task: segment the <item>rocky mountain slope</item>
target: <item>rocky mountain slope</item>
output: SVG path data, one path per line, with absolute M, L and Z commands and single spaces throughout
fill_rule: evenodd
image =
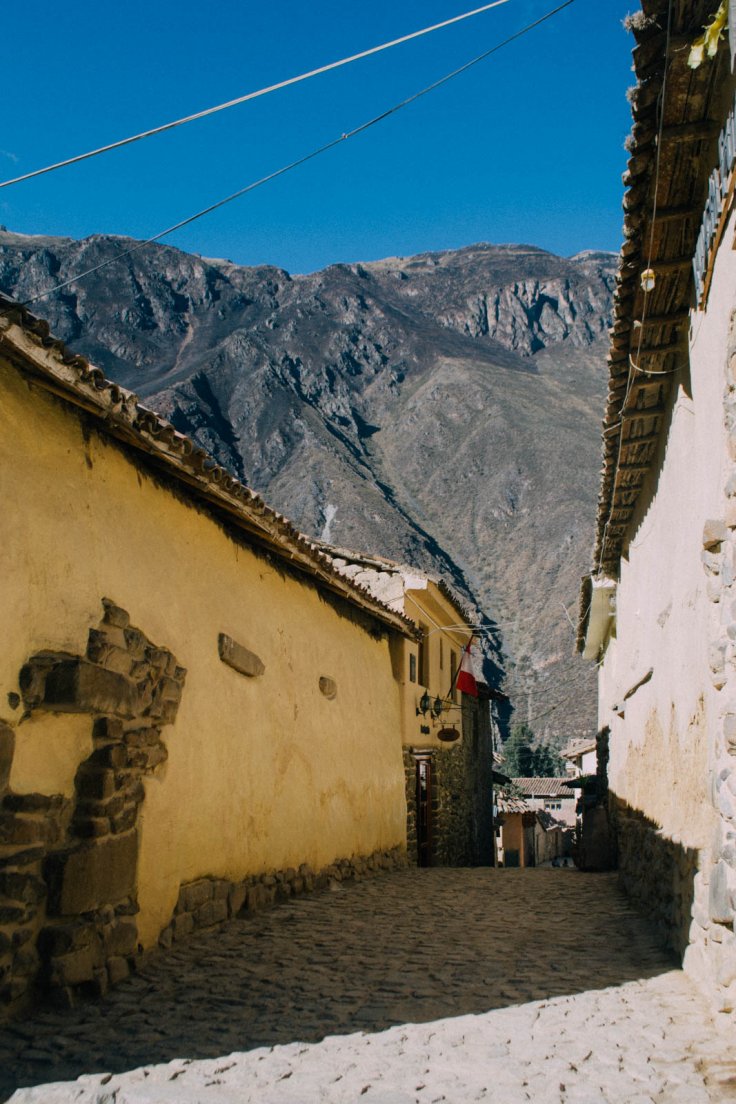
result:
M 60 336 L 198 441 L 305 531 L 346 547 L 378 553 L 442 572 L 469 595 L 497 628 L 506 680 L 518 717 L 558 741 L 594 727 L 593 675 L 572 657 L 573 633 L 564 609 L 574 610 L 580 576 L 588 565 L 599 464 L 599 428 L 605 385 L 604 360 L 615 264 L 613 255 L 588 252 L 566 260 L 530 246 L 480 246 L 364 264 L 336 265 L 314 274 L 293 276 L 272 266 L 249 268 L 152 245 L 31 306 Z M 129 240 L 101 235 L 78 241 L 0 233 L 0 289 L 23 301 L 131 246 Z

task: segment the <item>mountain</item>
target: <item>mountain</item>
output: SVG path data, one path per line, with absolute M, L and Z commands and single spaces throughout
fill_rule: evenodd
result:
M 309 275 L 292 275 L 274 266 L 244 267 L 151 244 L 31 305 L 71 347 L 84 354 L 201 444 L 306 532 L 349 548 L 373 552 L 443 573 L 481 610 L 489 630 L 490 656 L 504 672 L 516 716 L 556 742 L 595 728 L 594 674 L 572 657 L 573 632 L 565 610 L 574 618 L 580 575 L 588 568 L 600 459 L 600 420 L 605 391 L 605 361 L 616 257 L 591 251 L 565 259 L 531 246 L 477 244 L 461 249 L 361 264 L 338 264 Z M 0 232 L 0 289 L 24 301 L 135 246 L 129 239 L 96 235 L 83 241 Z

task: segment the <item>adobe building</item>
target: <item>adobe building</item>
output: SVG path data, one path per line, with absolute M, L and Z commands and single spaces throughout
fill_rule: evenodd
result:
M 335 570 L 325 555 L 185 437 L 48 335 L 46 325 L 4 300 L 0 304 L 0 475 L 5 518 L 0 593 L 4 632 L 0 654 L 0 998 L 5 1009 L 18 1010 L 41 990 L 69 1003 L 81 992 L 99 992 L 128 973 L 137 953 L 237 913 L 344 876 L 406 863 L 406 798 L 401 736 L 405 717 L 400 676 L 407 644 L 417 643 L 414 622 Z
M 414 622 L 419 632 L 416 640 L 404 638 L 399 647 L 396 673 L 402 689 L 401 735 L 406 783 L 408 860 L 422 866 L 437 865 L 467 866 L 494 865 L 493 796 L 493 749 L 497 733 L 491 705 L 499 693 L 482 682 L 482 661 L 476 656 L 471 660 L 478 692 L 477 697 L 460 692 L 457 682 L 463 654 L 473 635 L 472 614 L 442 579 L 381 557 L 367 555 L 319 543 L 335 569 Z
M 637 84 L 631 94 L 634 121 L 626 177 L 624 244 L 619 267 L 609 366 L 609 390 L 603 430 L 604 457 L 593 568 L 582 587 L 578 647 L 585 657 L 600 663 L 599 725 L 609 733 L 608 808 L 624 887 L 657 924 L 663 939 L 683 956 L 686 968 L 724 1014 L 736 1014 L 736 487 L 736 173 L 736 122 L 733 75 L 736 5 L 731 2 L 732 31 L 724 33 L 726 4 L 717 23 L 712 0 L 646 0 L 631 21 Z

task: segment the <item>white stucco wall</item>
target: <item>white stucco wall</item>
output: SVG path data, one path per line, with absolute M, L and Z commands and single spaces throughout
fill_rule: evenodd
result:
M 710 735 L 718 708 L 709 666 L 709 650 L 712 639 L 712 607 L 707 594 L 708 577 L 702 568 L 703 530 L 706 519 L 723 517 L 725 510 L 724 488 L 730 465 L 723 404 L 729 328 L 736 299 L 736 254 L 731 248 L 733 217 L 718 255 L 707 310 L 691 315 L 690 388 L 684 372 L 677 377 L 676 399 L 663 463 L 642 493 L 643 508 L 634 529 L 627 557 L 623 559 L 616 601 L 616 634 L 609 644 L 600 673 L 599 723 L 611 728 L 609 774 L 611 790 L 656 823 L 668 837 L 691 848 L 707 847 L 715 814 L 709 795 Z M 652 676 L 626 701 L 623 717 L 614 708 L 651 668 Z

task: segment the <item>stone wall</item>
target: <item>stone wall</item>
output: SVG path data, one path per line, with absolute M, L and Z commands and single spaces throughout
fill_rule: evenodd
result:
M 478 701 L 463 694 L 462 713 L 462 738 L 456 743 L 442 748 L 404 749 L 407 809 L 407 852 L 411 861 L 417 862 L 416 772 L 416 753 L 429 758 L 432 765 L 431 808 L 432 812 L 431 865 L 446 866 L 467 866 L 492 865 L 493 859 L 491 722 L 487 699 L 483 697 Z
M 611 794 L 608 807 L 609 818 L 617 843 L 619 876 L 622 887 L 635 905 L 653 924 L 663 945 L 682 957 L 688 944 L 694 893 L 694 886 L 699 860 L 699 851 L 687 847 L 663 834 L 657 824 Z
M 381 873 L 406 867 L 407 855 L 402 847 L 368 855 L 339 859 L 316 873 L 307 863 L 294 868 L 254 875 L 237 882 L 207 877 L 198 879 L 181 887 L 174 915 L 159 939 L 160 946 L 166 948 L 197 930 L 214 926 L 232 917 L 250 915 L 299 895 L 329 888 L 331 884 L 361 880 Z
M 0 1018 L 14 1015 L 41 999 L 68 1007 L 81 997 L 100 995 L 129 974 L 142 951 L 137 928 L 138 815 L 146 794 L 141 778 L 155 773 L 168 757 L 161 730 L 175 720 L 186 675 L 170 651 L 153 644 L 120 607 L 103 598 L 104 615 L 98 627 L 90 630 L 85 656 L 47 651 L 32 655 L 19 674 L 25 718 L 37 711 L 89 714 L 93 751 L 77 768 L 73 796 L 12 792 L 9 785 L 15 737 L 11 727 L 0 724 Z M 181 887 L 174 916 L 158 938 L 161 946 L 244 912 L 250 913 L 297 894 L 406 865 L 406 853 L 401 847 L 338 860 L 315 873 L 308 865 L 253 875 L 234 883 L 220 878 L 200 878 Z
M 57 1003 L 71 1004 L 79 993 L 103 993 L 109 984 L 127 976 L 137 950 L 136 901 L 138 845 L 137 818 L 144 797 L 143 776 L 155 772 L 168 758 L 161 731 L 175 720 L 186 674 L 169 651 L 155 645 L 131 623 L 126 611 L 103 598 L 104 615 L 98 627 L 90 630 L 84 657 L 50 651 L 35 653 L 21 669 L 19 681 L 26 718 L 38 711 L 89 714 L 93 753 L 78 766 L 73 795 L 13 792 L 9 787 L 14 733 L 3 725 L 0 788 L 0 1006 L 12 1012 L 43 992 L 50 993 Z
M 710 848 L 704 853 L 702 866 L 695 878 L 695 896 L 689 946 L 685 960 L 686 968 L 715 998 L 717 1008 L 736 1017 L 736 935 L 733 930 L 736 917 L 736 312 L 731 319 L 724 396 L 724 411 L 729 453 L 724 494 L 725 506 L 721 517 L 709 519 L 704 526 L 702 563 L 706 578 L 706 592 L 711 604 L 711 638 L 708 658 L 711 680 L 718 697 L 717 721 L 711 734 L 710 793 L 717 817 Z

